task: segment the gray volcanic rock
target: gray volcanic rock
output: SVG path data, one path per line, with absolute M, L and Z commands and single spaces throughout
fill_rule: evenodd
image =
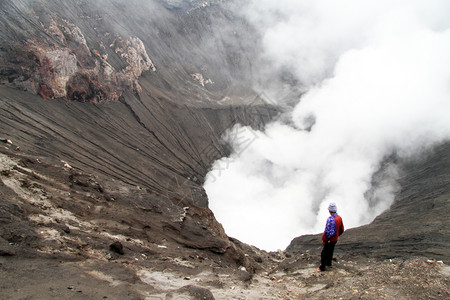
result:
M 260 127 L 276 113 L 275 109 L 265 106 L 260 110 L 254 102 L 260 99 L 246 84 L 252 69 L 251 54 L 256 50 L 251 28 L 227 9 L 226 3 L 216 2 L 184 1 L 182 7 L 170 1 L 112 1 L 106 4 L 95 1 L 53 2 L 24 0 L 2 2 L 0 16 L 3 26 L 0 36 L 0 57 L 4 63 L 0 67 L 0 79 L 2 85 L 38 94 L 45 99 L 55 99 L 52 103 L 43 102 L 27 93 L 3 89 L 1 100 L 5 108 L 2 112 L 2 132 L 8 133 L 23 150 L 38 154 L 55 156 L 84 169 L 144 187 L 155 193 L 204 206 L 208 203 L 201 185 L 212 161 L 227 154 L 227 147 L 220 142 L 220 134 L 238 122 Z M 67 103 L 65 99 L 94 103 L 115 102 L 94 106 Z
M 243 87 L 244 78 L 251 68 L 251 61 L 239 59 L 251 52 L 236 52 L 250 42 L 235 35 L 226 38 L 221 25 L 227 23 L 230 30 L 240 28 L 240 34 L 246 34 L 250 28 L 219 3 L 192 3 L 176 9 L 158 1 L 112 1 L 107 4 L 94 1 L 7 1 L 0 6 L 2 23 L 0 56 L 4 63 L 0 67 L 1 132 L 15 144 L 7 149 L 17 149 L 17 155 L 28 158 L 30 167 L 37 166 L 34 158 L 55 160 L 45 170 L 61 165 L 68 165 L 70 175 L 62 171 L 62 186 L 69 178 L 69 188 L 89 190 L 94 197 L 106 200 L 101 206 L 114 204 L 124 208 L 111 211 L 107 223 L 130 219 L 131 214 L 145 230 L 186 247 L 205 250 L 228 255 L 232 261 L 250 266 L 242 251 L 234 246 L 207 206 L 208 202 L 202 184 L 212 162 L 228 153 L 227 146 L 220 141 L 224 131 L 238 123 L 261 126 L 276 114 L 276 109 L 265 105 L 249 87 Z M 30 248 L 19 247 L 23 253 L 41 248 L 31 226 L 26 221 L 22 227 L 4 231 L 7 240 L 14 240 L 10 232 L 28 229 L 18 239 L 21 243 L 29 240 Z M 51 199 L 46 209 L 55 206 L 66 209 L 75 216 L 84 217 L 91 212 L 78 205 L 86 201 L 79 199 L 65 203 Z M 31 211 L 13 211 L 4 217 L 26 220 Z M 66 223 L 55 229 L 72 236 L 75 230 Z M 142 221 L 151 214 L 155 222 Z M 14 191 L 13 197 L 21 198 L 20 192 Z M 114 242 L 109 240 L 103 250 Z M 162 243 L 163 238 L 151 238 Z M 130 210 L 139 210 L 134 215 Z
M 64 97 L 80 101 L 117 101 L 125 90 L 142 93 L 141 83 L 137 81 L 142 72 L 149 71 L 155 73 L 146 80 L 154 91 L 158 90 L 161 97 L 183 102 L 215 102 L 231 95 L 248 96 L 249 89 L 246 85 L 250 79 L 256 42 L 255 34 L 247 24 L 228 10 L 225 3 L 210 1 L 145 1 L 139 0 L 102 2 L 82 0 L 72 2 L 58 1 L 7 0 L 2 3 L 0 16 L 3 28 L 0 34 L 0 56 L 3 62 L 0 68 L 0 79 L 2 84 L 16 87 L 39 94 L 46 99 L 51 99 Z
M 90 49 L 83 33 L 80 28 L 63 17 L 53 16 L 49 12 L 40 16 L 33 10 L 33 5 L 28 3 L 29 7 L 22 10 L 23 15 L 16 16 L 15 21 L 35 25 L 29 26 L 26 40 L 17 41 L 11 40 L 5 41 L 15 52 L 5 51 L 4 56 L 5 63 L 2 73 L 8 77 L 3 81 L 10 85 L 24 88 L 40 95 L 45 99 L 52 99 L 66 97 L 70 99 L 85 102 L 112 101 L 116 101 L 122 96 L 123 90 L 127 88 L 137 92 L 140 88 L 137 79 L 143 71 L 156 70 L 148 55 L 142 42 L 139 38 L 131 36 L 126 40 L 119 36 L 114 39 L 109 46 L 123 62 L 123 67 L 119 69 L 114 68 L 108 61 L 108 54 L 103 50 L 104 46 L 99 49 Z M 39 38 L 37 32 L 42 32 L 46 33 Z M 4 22 L 12 28 L 11 22 Z M 28 66 L 25 70 L 22 65 Z M 40 18 L 44 16 L 44 21 Z
M 259 129 L 277 115 L 279 109 L 266 104 L 252 88 L 252 72 L 256 65 L 259 38 L 247 23 L 228 9 L 229 1 L 177 1 L 173 0 L 87 1 L 4 0 L 0 4 L 0 174 L 0 298 L 17 299 L 174 299 L 178 297 L 217 299 L 255 299 L 394 298 L 404 294 L 408 298 L 449 297 L 449 228 L 450 144 L 437 145 L 435 151 L 410 161 L 397 161 L 403 172 L 399 192 L 391 208 L 368 225 L 346 231 L 336 246 L 336 267 L 326 274 L 315 274 L 321 248 L 319 235 L 297 237 L 284 252 L 268 253 L 229 237 L 208 206 L 208 199 L 202 186 L 213 161 L 229 154 L 228 146 L 221 141 L 221 134 L 239 122 Z

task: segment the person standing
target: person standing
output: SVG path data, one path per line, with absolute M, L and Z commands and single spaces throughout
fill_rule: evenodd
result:
M 337 213 L 337 205 L 333 202 L 329 204 L 328 209 L 330 215 L 327 220 L 324 232 L 323 231 L 322 240 L 323 248 L 321 254 L 321 262 L 320 266 L 316 271 L 325 271 L 326 267 L 331 267 L 334 249 L 339 237 L 344 231 L 344 227 L 342 219 Z

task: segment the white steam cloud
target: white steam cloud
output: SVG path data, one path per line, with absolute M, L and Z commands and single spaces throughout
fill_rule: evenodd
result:
M 308 89 L 290 115 L 290 125 L 274 121 L 261 132 L 237 125 L 227 137 L 234 151 L 230 157 L 217 161 L 208 175 L 205 185 L 211 208 L 229 235 L 266 250 L 284 249 L 296 235 L 322 232 L 327 213 L 328 202 L 335 201 L 347 228 L 365 224 L 389 207 L 394 197 L 396 170 L 392 165 L 385 168 L 383 178 L 376 187 L 372 187 L 373 177 L 385 157 L 394 152 L 401 156 L 413 155 L 427 147 L 450 138 L 450 1 L 411 0 L 403 1 L 316 0 L 312 1 L 284 0 L 258 0 L 251 3 L 247 9 L 249 19 L 264 31 L 265 59 L 271 60 L 276 68 L 289 68 Z M 371 189 L 373 198 L 368 200 L 367 193 Z

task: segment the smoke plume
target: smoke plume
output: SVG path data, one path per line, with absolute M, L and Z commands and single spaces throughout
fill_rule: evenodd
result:
M 399 175 L 395 165 L 386 163 L 386 158 L 394 153 L 400 157 L 410 157 L 450 137 L 450 1 L 441 0 L 390 1 L 326 0 L 308 1 L 286 0 L 251 1 L 245 11 L 248 20 L 262 30 L 264 49 L 263 56 L 274 70 L 289 69 L 307 91 L 289 114 L 289 122 L 274 121 L 261 132 L 237 124 L 226 137 L 234 150 L 230 156 L 217 161 L 208 175 L 205 185 L 211 208 L 229 235 L 266 250 L 284 249 L 294 237 L 304 234 L 322 232 L 327 214 L 328 202 L 336 202 L 346 228 L 367 224 L 391 205 L 397 188 L 395 180 Z M 374 183 L 375 174 L 382 174 Z

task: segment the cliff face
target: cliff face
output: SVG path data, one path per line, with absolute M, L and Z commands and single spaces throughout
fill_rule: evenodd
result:
M 40 95 L 45 99 L 66 98 L 83 102 L 116 101 L 122 96 L 124 88 L 137 92 L 141 90 L 137 79 L 143 72 L 149 70 L 156 71 L 155 67 L 148 56 L 143 43 L 139 38 L 131 36 L 125 40 L 119 36 L 115 37 L 108 45 L 111 51 L 105 51 L 106 47 L 101 39 L 90 48 L 82 31 L 79 27 L 60 16 L 52 16 L 50 11 L 37 15 L 32 2 L 22 4 L 28 9 L 22 9 L 23 16 L 17 16 L 14 21 L 20 24 L 30 24 L 24 33 L 25 37 L 19 41 L 9 40 L 8 46 L 17 51 L 4 52 L 3 83 L 18 87 Z M 107 52 L 114 52 L 122 62 L 124 66 L 120 69 L 112 66 L 108 61 L 108 56 Z M 15 24 L 5 21 L 10 33 Z M 20 9 L 15 4 L 9 3 L 10 8 Z M 3 38 L 13 38 L 16 33 L 12 36 L 8 36 Z
M 226 154 L 226 150 L 220 142 L 220 134 L 237 122 L 258 126 L 271 117 L 266 113 L 249 115 L 244 112 L 257 97 L 243 80 L 251 70 L 251 62 L 248 58 L 254 50 L 241 35 L 251 36 L 250 28 L 227 9 L 225 4 L 218 1 L 201 2 L 169 1 L 114 1 L 99 3 L 95 1 L 52 1 L 4 1 L 1 6 L 2 23 L 0 57 L 2 61 L 0 77 L 3 86 L 15 88 L 4 92 L 17 102 L 6 104 L 20 107 L 20 115 L 8 109 L 4 110 L 5 133 L 24 128 L 16 140 L 25 149 L 46 153 L 79 163 L 90 169 L 147 187 L 160 193 L 166 193 L 167 187 L 180 197 L 186 197 L 186 188 L 195 200 L 191 200 L 204 206 L 206 201 L 201 185 L 210 163 L 215 159 Z M 65 104 L 66 100 L 105 104 L 97 106 Z M 55 113 L 60 119 L 58 133 L 47 126 L 55 121 Z M 21 94 L 19 90 L 38 95 L 47 100 L 57 99 L 50 103 L 43 102 L 29 94 Z M 36 131 L 32 132 L 26 129 L 30 124 Z M 42 122 L 36 122 L 35 112 Z
M 222 99 L 232 90 L 245 89 L 244 80 L 251 71 L 251 50 L 249 46 L 255 39 L 246 24 L 231 13 L 221 1 L 186 2 L 158 1 L 112 1 L 105 3 L 90 1 L 79 1 L 68 3 L 64 1 L 4 1 L 1 8 L 3 29 L 0 37 L 2 41 L 0 56 L 3 61 L 0 76 L 1 83 L 40 95 L 45 99 L 65 98 L 85 102 L 117 101 L 126 90 L 141 94 L 142 89 L 138 79 L 144 71 L 155 72 L 150 81 L 153 87 L 171 91 L 177 96 L 183 96 L 183 103 L 192 100 L 203 102 L 209 98 Z
M 224 253 L 243 264 L 244 256 L 228 238 L 208 207 L 208 201 L 202 186 L 206 174 L 213 161 L 227 154 L 227 147 L 221 141 L 221 134 L 238 122 L 260 127 L 277 112 L 273 108 L 263 105 L 256 93 L 246 86 L 244 79 L 251 70 L 249 40 L 242 39 L 242 35 L 251 36 L 251 29 L 229 11 L 222 1 L 199 2 L 195 1 L 59 1 L 7 0 L 0 5 L 2 24 L 0 54 L 1 63 L 0 70 L 1 135 L 11 140 L 18 155 L 31 156 L 30 160 L 56 159 L 56 166 L 63 162 L 84 174 L 91 174 L 93 180 L 103 183 L 102 194 L 107 194 L 106 199 L 123 199 L 123 209 L 115 209 L 108 214 L 117 216 L 131 208 L 141 207 L 134 218 L 139 220 L 139 232 L 145 227 L 152 232 L 152 236 L 159 235 L 188 247 Z M 5 229 L 2 234 L 8 241 L 14 239 L 13 230 Z M 80 215 L 87 213 L 85 209 L 70 207 L 71 214 Z M 17 239 L 22 243 L 34 234 L 29 232 Z M 64 185 L 64 178 L 73 178 L 73 174 L 60 175 Z M 152 218 L 154 222 L 143 224 L 145 218 Z M 53 208 L 62 205 L 50 201 Z M 181 213 L 186 217 L 180 221 Z M 94 194 L 99 192 L 94 186 Z

